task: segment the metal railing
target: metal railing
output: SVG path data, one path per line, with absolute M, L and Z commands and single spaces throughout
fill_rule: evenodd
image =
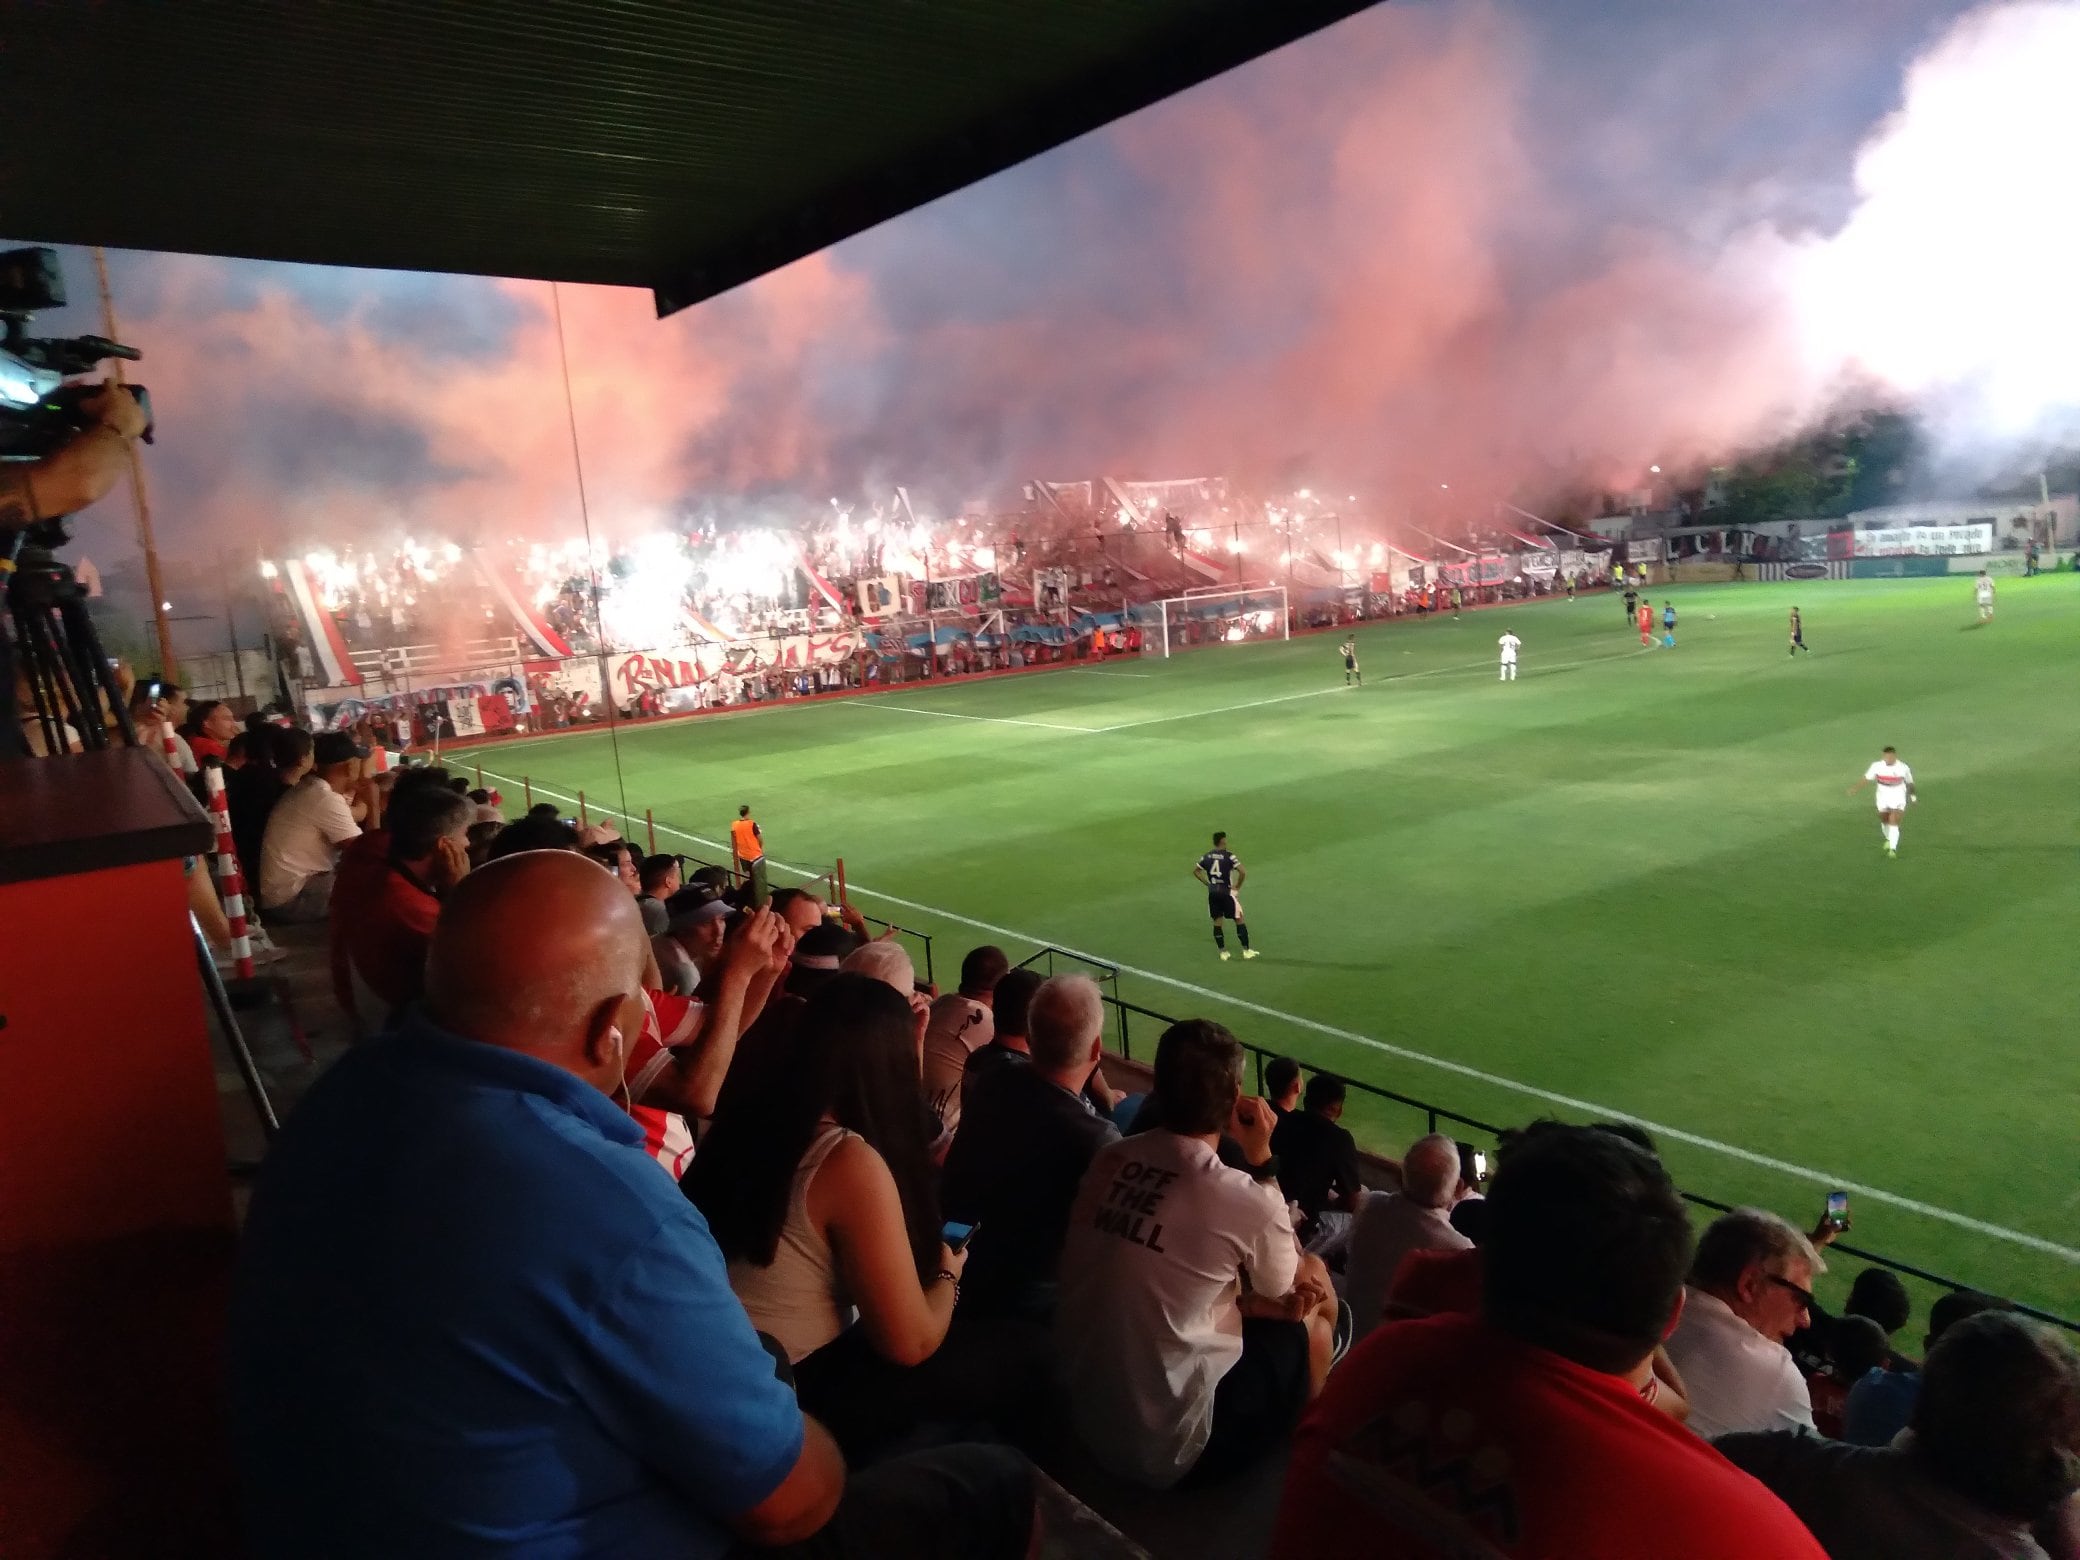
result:
M 1119 970 L 1114 966 L 1049 945 L 1018 962 L 1021 969 L 1044 963 L 1046 972 L 1088 974 L 1096 981 L 1111 1021 L 1114 1051 L 1124 1060 L 1133 1061 L 1132 1019 L 1142 1018 L 1144 1035 L 1151 1024 L 1164 1029 L 1180 1020 L 1174 1016 L 1124 999 L 1117 992 Z M 1336 1077 L 1348 1089 L 1421 1113 L 1430 1133 L 1437 1133 L 1447 1125 L 1483 1135 L 1491 1149 L 1506 1129 L 1450 1108 L 1294 1057 L 1305 1071 Z M 1839 1239 L 1830 1244 L 1827 1251 L 1880 1266 L 1900 1275 L 1945 1290 L 1971 1290 L 1980 1287 Z M 1263 1072 L 1267 1061 L 1292 1054 L 1241 1040 L 1237 1041 L 1249 1056 L 1256 1092 L 1263 1092 Z M 2023 1303 L 2008 1301 L 2013 1312 L 2080 1334 L 2080 1321 Z M 1718 1214 L 1730 1212 L 1735 1205 L 1680 1188 L 1677 1193 L 1690 1205 Z M 1144 1065 L 1153 1060 L 1152 1050 L 1144 1041 Z

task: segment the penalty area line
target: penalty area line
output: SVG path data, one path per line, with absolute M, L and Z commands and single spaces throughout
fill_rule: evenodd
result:
M 1654 1135 L 1829 1189 L 1846 1190 L 1853 1195 L 2080 1265 L 2080 1249 L 1944 1208 L 1834 1173 L 1801 1165 L 1649 1119 L 1632 1112 L 1528 1084 L 1464 1063 L 1432 1055 L 1335 1025 L 1283 1011 L 1186 980 L 1108 959 L 1043 937 L 849 882 L 847 891 L 985 932 L 1042 947 L 1054 946 L 1071 955 L 1228 1006 L 1510 1092 L 1595 1119 L 1630 1121 Z M 658 822 L 657 830 L 717 851 L 728 851 L 727 844 Z M 821 878 L 822 872 L 767 858 L 770 866 L 805 879 Z M 575 797 L 536 784 L 540 793 L 575 804 Z M 498 779 L 517 784 L 517 777 L 497 775 Z

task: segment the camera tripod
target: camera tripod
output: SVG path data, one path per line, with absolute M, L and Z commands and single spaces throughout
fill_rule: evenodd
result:
M 86 605 L 86 593 L 69 566 L 58 561 L 49 549 L 67 539 L 60 521 L 15 532 L 0 563 L 17 666 L 17 686 L 8 692 L 20 702 L 16 714 L 22 730 L 35 722 L 48 755 L 65 754 L 74 736 L 85 750 L 109 747 L 111 723 L 128 746 L 138 743 L 124 697 Z M 103 699 L 113 722 L 103 718 Z

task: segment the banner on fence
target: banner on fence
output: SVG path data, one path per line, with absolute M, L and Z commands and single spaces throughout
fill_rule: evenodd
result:
M 1496 584 L 1511 578 L 1518 572 L 1518 560 L 1512 556 L 1490 555 L 1472 559 L 1435 563 L 1436 576 L 1447 583 L 1457 585 Z
M 1549 582 L 1556 578 L 1560 571 L 1559 555 L 1555 552 L 1542 550 L 1522 553 L 1517 560 L 1523 574 L 1530 578 Z
M 1857 531 L 1853 534 L 1853 553 L 1858 559 L 1906 555 L 1956 555 L 1991 552 L 1993 545 L 1993 526 L 1989 521 L 1949 525 L 1909 525 Z

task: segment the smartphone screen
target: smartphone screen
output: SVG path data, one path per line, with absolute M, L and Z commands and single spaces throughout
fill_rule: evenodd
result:
M 1484 1181 L 1488 1174 L 1488 1158 L 1485 1153 L 1477 1150 L 1473 1156 L 1473 1161 L 1477 1179 Z
M 958 1251 L 962 1250 L 971 1238 L 975 1228 L 973 1224 L 947 1220 L 942 1229 L 942 1239 L 951 1250 Z
M 1849 1197 L 1845 1190 L 1829 1192 L 1826 1203 L 1826 1214 L 1828 1221 L 1839 1227 L 1845 1226 L 1849 1215 Z

